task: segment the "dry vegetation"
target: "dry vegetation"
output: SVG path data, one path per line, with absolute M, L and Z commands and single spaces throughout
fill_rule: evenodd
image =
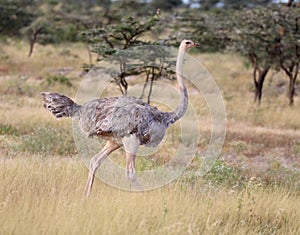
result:
M 26 159 L 10 160 L 1 163 L 1 189 L 0 225 L 2 234 L 141 234 L 258 234 L 298 234 L 300 229 L 298 221 L 299 215 L 296 205 L 300 199 L 296 191 L 277 188 L 266 189 L 262 185 L 249 181 L 246 187 L 242 190 L 218 188 L 207 185 L 199 179 L 195 183 L 195 187 L 188 189 L 183 187 L 188 183 L 176 182 L 159 190 L 143 193 L 133 193 L 116 190 L 96 181 L 93 193 L 88 200 L 84 200 L 82 193 L 84 186 L 83 181 L 86 176 L 86 169 L 80 160 L 70 159 L 49 158 L 41 160 L 34 156 Z
M 183 175 L 175 182 L 161 189 L 142 193 L 131 193 L 112 188 L 96 180 L 91 197 L 87 200 L 82 197 L 88 171 L 79 157 L 73 140 L 70 120 L 56 120 L 42 108 L 39 92 L 43 90 L 59 91 L 74 97 L 81 80 L 80 69 L 83 63 L 87 61 L 87 53 L 83 45 L 78 44 L 55 47 L 36 47 L 36 53 L 28 61 L 26 44 L 12 41 L 1 45 L 0 82 L 0 155 L 1 160 L 0 165 L 0 234 L 184 234 L 300 234 L 299 213 L 297 207 L 300 197 L 299 171 L 300 167 L 300 127 L 299 97 L 295 98 L 295 108 L 288 107 L 286 96 L 287 79 L 281 74 L 274 73 L 268 78 L 261 108 L 253 105 L 251 73 L 244 65 L 242 60 L 232 55 L 214 54 L 197 55 L 217 81 L 223 95 L 227 113 L 227 134 L 223 152 L 213 169 L 205 177 L 196 177 L 195 172 L 201 163 L 199 159 L 195 160 Z M 206 103 L 195 94 L 191 93 L 191 101 L 199 105 L 196 110 L 202 123 L 201 130 L 203 134 L 199 146 L 200 152 L 208 146 L 210 126 Z M 138 159 L 139 170 L 161 163 L 160 159 L 146 159 Z M 171 144 L 162 149 L 159 156 L 166 160 L 173 150 Z M 119 161 L 121 152 L 113 157 Z

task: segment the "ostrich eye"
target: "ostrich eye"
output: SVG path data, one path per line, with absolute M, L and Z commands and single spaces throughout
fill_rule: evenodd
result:
M 187 43 L 186 41 L 186 45 L 188 45 L 192 43 L 188 41 Z

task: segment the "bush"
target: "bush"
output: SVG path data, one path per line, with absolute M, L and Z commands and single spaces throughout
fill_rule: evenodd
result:
M 203 176 L 203 179 L 208 182 L 210 182 L 216 185 L 219 185 L 230 186 L 230 187 L 238 185 L 245 183 L 245 177 L 241 173 L 241 169 L 233 167 L 227 164 L 220 160 L 217 160 L 216 162 L 211 169 L 207 174 Z
M 19 131 L 17 129 L 10 125 L 6 124 L 0 124 L 0 135 L 10 135 L 17 136 L 19 135 Z
M 46 155 L 50 154 L 51 155 L 74 155 L 76 152 L 76 148 L 74 142 L 73 137 L 70 131 L 65 130 L 61 129 L 56 129 L 49 127 L 37 127 L 34 132 L 28 135 L 23 136 L 20 146 L 21 151 L 39 154 Z
M 52 85 L 56 84 L 56 83 L 68 86 L 69 87 L 73 86 L 72 85 L 72 84 L 69 79 L 69 78 L 63 75 L 49 75 L 47 79 L 47 82 L 49 86 Z

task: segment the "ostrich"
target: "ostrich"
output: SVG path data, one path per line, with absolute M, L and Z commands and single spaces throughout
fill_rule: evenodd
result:
M 44 103 L 44 107 L 50 111 L 56 118 L 66 117 L 70 117 L 79 119 L 78 124 L 81 130 L 89 136 L 95 136 L 107 140 L 106 144 L 102 150 L 91 159 L 88 178 L 85 193 L 87 197 L 89 195 L 93 184 L 95 172 L 108 155 L 122 146 L 124 147 L 126 154 L 126 176 L 132 182 L 137 182 L 135 174 L 135 160 L 137 151 L 140 145 L 156 147 L 162 140 L 168 127 L 182 117 L 186 112 L 188 105 L 188 95 L 182 74 L 182 66 L 185 53 L 190 49 L 199 45 L 190 40 L 183 40 L 180 45 L 176 63 L 176 71 L 177 79 L 180 90 L 180 101 L 178 106 L 174 111 L 168 112 L 163 112 L 152 106 L 140 99 L 133 97 L 122 96 L 96 99 L 88 102 L 82 105 L 78 105 L 69 98 L 58 93 L 42 92 Z

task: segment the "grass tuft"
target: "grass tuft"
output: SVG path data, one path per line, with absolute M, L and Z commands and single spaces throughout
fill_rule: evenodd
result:
M 76 154 L 76 149 L 72 134 L 70 130 L 57 129 L 50 127 L 36 127 L 33 132 L 27 135 L 22 136 L 21 141 L 19 148 L 21 151 L 28 152 L 36 154 L 45 155 L 68 155 L 70 156 Z
M 1 124 L 0 122 L 0 135 L 9 135 L 18 136 L 20 134 L 18 129 L 9 124 Z
M 50 86 L 57 83 L 63 85 L 67 85 L 65 86 L 71 87 L 72 85 L 72 84 L 69 78 L 63 75 L 48 75 L 47 80 L 48 86 Z

